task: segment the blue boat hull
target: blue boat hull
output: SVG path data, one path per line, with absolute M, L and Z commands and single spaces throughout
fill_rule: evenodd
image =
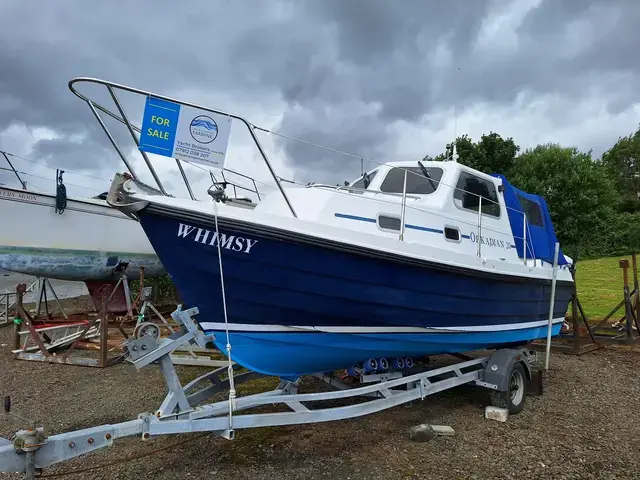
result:
M 252 370 L 276 376 L 293 376 L 345 368 L 369 358 L 388 358 L 462 352 L 514 343 L 523 343 L 546 336 L 551 283 L 514 277 L 478 274 L 464 269 L 452 270 L 437 264 L 426 265 L 400 258 L 383 258 L 375 252 L 358 251 L 343 245 L 319 245 L 311 239 L 247 225 L 228 224 L 220 217 L 220 237 L 216 237 L 212 219 L 201 218 L 177 219 L 165 213 L 142 210 L 137 215 L 153 247 L 188 306 L 198 306 L 200 313 L 198 320 L 205 331 L 214 334 L 217 347 L 225 352 L 226 338 L 218 259 L 218 239 L 221 243 L 227 309 L 233 360 Z M 558 283 L 553 318 L 564 318 L 571 293 L 571 283 Z M 552 334 L 558 334 L 561 324 L 555 323 Z
M 459 353 L 482 349 L 529 343 L 533 339 L 547 337 L 547 326 L 508 331 L 467 333 L 389 333 L 385 334 L 290 333 L 230 332 L 230 342 L 232 346 L 232 359 L 250 370 L 282 377 L 294 377 L 310 373 L 326 372 L 349 367 L 369 358 L 385 358 L 390 362 L 396 358 L 417 357 L 446 353 Z M 210 330 L 216 337 L 216 346 L 224 352 L 226 343 L 225 331 Z M 558 335 L 562 324 L 557 322 L 552 328 L 552 335 Z

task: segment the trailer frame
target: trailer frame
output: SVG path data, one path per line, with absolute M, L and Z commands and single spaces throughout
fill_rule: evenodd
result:
M 514 398 L 510 379 L 517 365 L 522 365 L 527 381 L 533 377 L 538 354 L 525 348 L 506 348 L 497 350 L 491 355 L 478 358 L 464 357 L 463 361 L 436 368 L 415 368 L 408 372 L 382 372 L 361 375 L 355 385 L 346 382 L 333 372 L 317 373 L 315 377 L 334 387 L 333 392 L 299 393 L 300 379 L 281 379 L 275 390 L 236 398 L 234 386 L 265 375 L 252 371 L 242 371 L 238 363 L 214 370 L 182 386 L 171 358 L 171 353 L 187 344 L 205 347 L 212 337 L 202 332 L 193 317 L 199 313 L 196 307 L 184 310 L 179 305 L 171 317 L 182 327 L 169 337 L 160 339 L 150 335 L 141 335 L 126 342 L 127 359 L 137 370 L 157 362 L 163 375 L 168 392 L 156 413 L 140 413 L 137 419 L 115 424 L 107 424 L 45 437 L 43 428 L 34 426 L 18 431 L 12 440 L 0 438 L 0 472 L 24 472 L 27 479 L 35 478 L 35 471 L 111 445 L 116 439 L 138 435 L 144 440 L 161 435 L 197 432 L 211 432 L 230 440 L 235 438 L 235 430 L 271 426 L 296 425 L 355 418 L 417 400 L 424 400 L 427 396 L 465 384 L 475 385 L 492 390 L 491 400 Z M 271 405 L 287 406 L 288 411 L 237 414 L 243 411 Z M 322 406 L 321 402 L 360 397 L 366 401 L 340 406 Z M 234 392 L 225 400 L 201 405 L 207 398 L 225 391 Z M 517 413 L 524 403 L 525 392 L 520 392 L 522 400 Z M 309 404 L 320 405 L 311 409 Z

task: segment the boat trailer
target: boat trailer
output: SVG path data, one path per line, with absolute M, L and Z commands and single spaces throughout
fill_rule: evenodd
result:
M 26 474 L 27 479 L 36 478 L 35 473 L 46 467 L 111 445 L 115 439 L 138 435 L 144 440 L 161 435 L 195 432 L 211 432 L 231 440 L 238 429 L 316 423 L 359 417 L 427 397 L 432 394 L 466 384 L 477 385 L 491 390 L 491 404 L 508 408 L 511 413 L 518 413 L 524 405 L 527 382 L 537 373 L 534 369 L 536 355 L 525 348 L 504 348 L 482 358 L 466 357 L 464 361 L 437 368 L 362 374 L 351 385 L 333 372 L 313 375 L 336 389 L 328 392 L 299 393 L 299 379 L 281 379 L 276 390 L 235 398 L 235 386 L 264 375 L 251 371 L 244 371 L 236 364 L 214 370 L 182 386 L 170 354 L 180 347 L 193 346 L 205 347 L 212 338 L 200 330 L 193 317 L 199 313 L 197 307 L 184 310 L 179 306 L 171 315 L 181 328 L 170 336 L 160 339 L 153 329 L 141 329 L 139 334 L 125 343 L 128 361 L 138 369 L 157 362 L 169 391 L 156 413 L 141 413 L 137 419 L 120 423 L 103 425 L 46 437 L 42 427 L 33 426 L 18 431 L 11 440 L 0 438 L 0 472 L 17 472 Z M 288 406 L 287 412 L 236 414 L 241 411 L 263 406 Z M 322 402 L 365 397 L 367 401 L 343 406 L 325 406 Z M 202 405 L 204 400 L 226 391 L 229 399 Z M 5 411 L 10 412 L 10 398 L 5 398 Z

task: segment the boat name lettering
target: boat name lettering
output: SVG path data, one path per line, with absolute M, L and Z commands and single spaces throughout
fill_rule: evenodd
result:
M 486 245 L 490 247 L 498 247 L 503 248 L 508 250 L 511 249 L 510 243 L 502 240 L 484 236 L 480 235 L 480 240 L 481 244 Z M 469 235 L 470 241 L 476 243 L 479 237 L 472 231 Z
M 185 224 L 179 222 L 178 229 L 178 237 L 187 238 L 192 237 L 193 241 L 212 246 L 217 246 L 219 242 L 221 248 L 224 248 L 238 252 L 249 253 L 252 248 L 259 240 L 251 239 L 233 235 L 228 235 L 221 232 L 219 233 Z
M 0 197 L 16 198 L 25 200 L 36 201 L 37 199 L 35 195 L 25 193 L 21 192 L 16 192 L 0 189 Z

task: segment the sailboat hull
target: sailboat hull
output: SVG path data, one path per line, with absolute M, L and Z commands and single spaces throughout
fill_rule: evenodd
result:
M 0 269 L 26 274 L 66 280 L 85 281 L 113 280 L 114 268 L 121 263 L 128 263 L 127 274 L 132 278 L 139 277 L 139 266 L 145 266 L 145 276 L 153 277 L 165 274 L 165 270 L 139 224 L 120 212 L 111 208 L 103 201 L 95 199 L 78 200 L 68 199 L 66 209 L 60 214 L 55 212 L 55 196 L 2 187 L 0 191 L 0 215 L 3 227 L 0 231 Z
M 546 336 L 551 286 L 550 280 L 491 274 L 435 263 L 427 264 L 400 257 L 391 257 L 345 245 L 321 245 L 309 238 L 284 237 L 283 233 L 245 226 L 241 228 L 219 217 L 220 236 L 210 223 L 180 220 L 175 216 L 142 210 L 138 214 L 144 230 L 187 304 L 198 307 L 200 327 L 214 335 L 216 346 L 225 352 L 228 329 L 232 348 L 232 359 L 247 368 L 270 375 L 292 376 L 345 368 L 369 358 L 391 358 L 467 351 L 529 341 Z M 554 312 L 553 334 L 558 334 L 571 294 L 571 282 L 558 282 Z M 227 318 L 225 323 L 217 246 L 221 250 Z

